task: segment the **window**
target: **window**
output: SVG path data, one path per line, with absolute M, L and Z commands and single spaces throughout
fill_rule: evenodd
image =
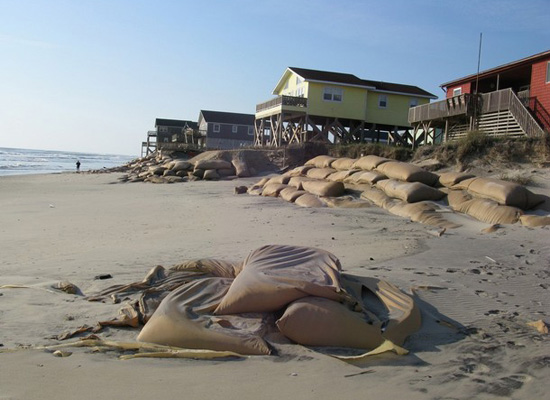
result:
M 164 126 L 160 126 L 162 127 L 159 127 L 159 132 L 168 132 L 168 127 Z
M 409 107 L 414 107 L 418 106 L 418 99 L 416 98 L 411 98 L 409 103 Z
M 237 125 L 233 125 L 232 128 L 232 133 L 237 133 L 238 131 L 238 127 Z
M 550 62 L 547 63 L 546 76 L 546 83 L 550 83 Z
M 342 102 L 343 98 L 343 89 L 339 88 L 331 87 L 325 87 L 323 93 L 323 100 L 328 101 L 338 102 Z
M 458 87 L 458 88 L 453 89 L 453 96 L 458 96 L 462 94 L 462 87 Z
M 213 127 L 213 132 L 217 132 L 216 133 L 220 132 L 220 125 L 218 124 L 214 124 Z
M 387 96 L 385 95 L 379 95 L 378 98 L 378 104 L 379 108 L 387 108 Z
M 252 136 L 253 134 L 254 136 L 254 130 L 252 126 L 249 126 L 248 129 L 248 135 Z

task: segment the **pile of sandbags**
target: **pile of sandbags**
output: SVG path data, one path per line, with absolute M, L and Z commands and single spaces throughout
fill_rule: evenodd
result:
M 340 262 L 336 256 L 322 249 L 280 245 L 268 245 L 252 251 L 244 261 L 236 263 L 205 259 L 183 263 L 169 270 L 158 267 L 142 281 L 127 285 L 117 285 L 103 291 L 95 300 L 114 295 L 141 296 L 134 304 L 148 304 L 148 318 L 137 310 L 144 325 L 137 337 L 138 341 L 181 348 L 229 351 L 244 355 L 272 355 L 272 350 L 266 338 L 270 333 L 278 331 L 294 342 L 302 345 L 344 347 L 372 350 L 384 344 L 384 348 L 398 348 L 408 336 L 420 327 L 420 313 L 412 298 L 389 283 L 372 278 L 353 277 L 342 274 Z M 364 298 L 366 291 L 374 297 Z M 374 298 L 377 307 L 371 306 Z

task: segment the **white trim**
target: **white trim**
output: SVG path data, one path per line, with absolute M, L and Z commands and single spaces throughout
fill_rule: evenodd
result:
M 417 94 L 413 94 L 409 92 L 385 91 L 387 90 L 374 89 L 373 92 L 382 93 L 392 94 L 401 95 L 405 95 L 411 97 L 424 98 L 433 99 L 437 99 L 438 97 L 434 95 L 433 96 Z
M 546 75 L 546 81 L 545 79 L 546 84 L 550 84 L 550 61 L 547 62 Z
M 364 85 L 360 85 L 341 83 L 329 81 L 317 80 L 306 80 L 307 82 L 318 83 L 322 83 L 339 86 L 362 88 L 366 89 L 371 90 L 375 89 L 375 87 Z
M 339 87 L 329 86 L 324 86 L 323 89 L 322 99 L 327 102 L 342 103 L 343 101 L 344 94 L 344 90 L 343 89 Z M 327 93 L 330 97 L 330 99 L 324 98 Z M 335 95 L 340 97 L 340 99 L 335 99 Z
M 462 86 L 454 88 L 453 89 L 453 97 L 458 96 L 460 96 L 462 93 Z
M 213 132 L 215 133 L 219 133 L 221 129 L 220 124 L 218 123 L 213 123 Z
M 238 133 L 238 125 L 232 125 L 232 133 Z

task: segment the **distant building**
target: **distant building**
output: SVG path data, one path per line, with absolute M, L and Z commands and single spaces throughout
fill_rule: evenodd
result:
M 228 112 L 201 110 L 198 119 L 198 129 L 199 133 L 204 139 L 206 149 L 234 149 L 242 147 L 252 146 L 254 138 L 254 115 Z
M 181 150 L 191 147 L 187 144 L 191 144 L 193 148 L 201 148 L 200 138 L 198 138 L 198 126 L 196 122 L 185 120 L 164 119 L 158 118 L 154 121 L 156 130 L 147 131 L 147 141 L 142 143 L 142 155 L 148 155 L 157 150 Z
M 541 136 L 550 131 L 550 50 L 493 68 L 444 83 L 440 86 L 446 93 L 446 100 L 411 108 L 408 121 L 418 130 L 431 133 L 438 129 L 443 133 L 445 140 L 452 140 L 463 136 L 468 130 L 477 129 L 495 136 Z
M 360 79 L 354 75 L 346 73 L 331 72 L 289 67 L 285 71 L 272 92 L 277 97 L 256 106 L 255 123 L 255 146 L 279 146 L 310 141 L 322 141 L 338 143 L 361 142 L 369 139 L 379 141 L 389 141 L 407 144 L 410 136 L 408 132 L 412 128 L 407 119 L 409 107 L 427 103 L 436 96 L 416 86 L 403 84 Z

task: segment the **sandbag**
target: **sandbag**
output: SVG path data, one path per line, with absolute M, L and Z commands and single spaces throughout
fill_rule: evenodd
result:
M 219 159 L 215 159 L 213 160 L 200 160 L 196 162 L 194 168 L 197 169 L 202 169 L 206 170 L 213 169 L 228 169 L 233 167 L 233 163 L 223 160 Z
M 290 202 L 294 202 L 296 199 L 302 195 L 307 193 L 308 192 L 302 190 L 298 190 L 297 188 L 290 186 L 288 187 L 283 189 L 279 194 L 280 197 L 286 201 Z
M 358 160 L 345 157 L 341 158 L 338 158 L 333 161 L 330 165 L 330 167 L 335 169 L 339 171 L 349 170 L 353 169 L 353 165 Z
M 320 196 L 324 196 L 335 197 L 339 196 L 343 194 L 345 190 L 344 186 L 342 182 L 337 182 L 317 181 L 311 180 L 313 181 L 306 181 L 302 182 L 302 186 L 304 190 L 312 194 Z
M 285 184 L 272 183 L 270 184 L 268 183 L 263 187 L 262 196 L 274 197 L 278 197 L 281 190 L 282 190 L 289 186 Z
M 451 190 L 447 196 L 450 207 L 455 211 L 467 214 L 480 221 L 492 224 L 514 224 L 518 222 L 520 217 L 523 213 L 519 208 L 508 206 L 500 205 L 496 202 L 492 200 L 479 198 L 473 198 L 463 191 Z
M 364 183 L 368 184 L 373 185 L 382 180 L 388 179 L 386 176 L 376 171 L 362 171 L 352 175 L 352 183 L 362 184 Z
M 263 187 L 269 181 L 270 177 L 265 177 L 253 185 L 254 186 L 259 187 Z
M 264 316 L 260 315 L 244 317 L 240 316 L 221 318 L 211 314 L 228 291 L 233 280 L 225 278 L 205 278 L 180 286 L 164 298 L 150 319 L 143 328 L 137 338 L 138 341 L 191 349 L 204 349 L 226 351 L 232 351 L 240 354 L 259 355 L 266 355 L 272 353 L 267 344 L 257 333 L 262 331 L 264 323 Z
M 307 173 L 307 171 L 315 167 L 312 165 L 303 165 L 305 166 L 300 166 L 293 169 L 288 172 L 288 173 L 291 177 L 298 176 L 305 176 Z
M 359 169 L 367 171 L 373 170 L 380 165 L 384 163 L 392 160 L 387 158 L 381 157 L 374 155 L 369 155 L 359 158 L 353 165 L 352 169 Z
M 288 185 L 292 186 L 300 190 L 304 190 L 303 189 L 302 183 L 305 181 L 310 181 L 315 179 L 307 177 L 301 176 L 296 176 L 289 179 Z
M 409 203 L 413 203 L 421 201 L 430 200 L 436 201 L 442 199 L 446 194 L 434 188 L 419 182 L 404 182 L 393 179 L 380 180 L 376 185 L 376 187 L 382 190 L 390 197 L 397 198 Z
M 209 169 L 204 171 L 203 178 L 205 180 L 217 180 L 221 177 L 220 176 L 217 171 L 218 170 L 213 169 Z
M 218 315 L 239 313 L 276 311 L 293 301 L 306 296 L 312 296 L 323 297 L 337 301 L 342 300 L 341 286 L 339 280 L 339 275 L 341 268 L 338 258 L 329 252 L 317 248 L 278 245 L 267 245 L 251 252 L 243 263 L 243 269 L 233 282 L 227 293 L 215 311 Z
M 308 297 L 294 301 L 289 305 L 280 319 L 275 322 L 281 333 L 298 344 L 309 346 L 322 346 L 345 347 L 367 349 L 372 349 L 380 345 L 384 340 L 381 331 L 381 325 L 380 321 L 372 325 L 367 322 L 366 316 L 361 313 L 352 311 L 345 306 L 332 300 L 316 297 Z
M 236 176 L 236 173 L 234 169 L 232 168 L 228 169 L 218 169 L 217 172 L 221 178 L 222 177 Z
M 263 190 L 263 186 L 259 186 L 253 185 L 247 189 L 247 193 L 251 195 L 255 195 L 259 196 L 262 194 Z
M 235 170 L 237 178 L 238 177 L 249 177 L 252 175 L 250 170 L 246 162 L 242 159 L 238 157 L 234 157 L 231 162 L 231 163 Z
M 175 172 L 181 171 L 185 171 L 189 170 L 193 168 L 192 164 L 187 161 L 179 160 L 171 163 L 170 169 Z
M 550 216 L 546 215 L 547 216 L 535 215 L 521 215 L 520 218 L 521 223 L 523 226 L 532 227 L 539 227 L 546 226 L 550 225 Z
M 446 172 L 440 174 L 438 181 L 440 185 L 448 188 L 452 188 L 455 185 L 467 179 L 475 178 L 475 175 L 467 173 L 461 172 Z
M 415 165 L 408 163 L 396 161 L 388 161 L 376 167 L 376 170 L 390 178 L 410 182 L 420 182 L 433 187 L 438 181 L 438 175 L 423 169 Z
M 326 168 L 330 167 L 331 163 L 337 158 L 326 155 L 321 155 L 309 160 L 304 165 L 308 166 L 312 165 L 317 168 Z
M 340 197 L 326 197 L 321 199 L 328 207 L 335 208 L 366 208 L 371 206 L 370 202 L 361 199 L 357 199 L 351 196 L 342 196 Z
M 338 171 L 331 174 L 325 178 L 326 180 L 336 182 L 342 182 L 351 175 L 357 172 L 357 170 L 341 170 L 343 171 Z
M 195 168 L 191 173 L 190 171 L 191 176 L 194 176 L 200 179 L 202 179 L 204 175 L 205 171 L 204 169 L 197 169 Z
M 337 171 L 336 170 L 331 168 L 313 168 L 307 171 L 307 177 L 314 179 L 324 179 L 333 173 Z
M 169 268 L 172 271 L 194 271 L 211 275 L 216 277 L 235 278 L 242 269 L 243 265 L 242 261 L 237 262 L 208 258 L 201 259 L 196 259 L 186 260 Z
M 516 183 L 490 178 L 474 178 L 472 182 L 469 184 L 467 189 L 469 193 L 475 196 L 493 200 L 500 204 L 519 208 L 525 210 L 533 208 L 540 202 L 539 198 L 523 186 Z
M 386 209 L 388 209 L 395 205 L 397 200 L 391 198 L 387 195 L 381 190 L 373 187 L 365 190 L 361 194 L 361 198 L 365 199 L 370 201 L 379 207 Z
M 325 207 L 326 205 L 319 197 L 313 194 L 306 192 L 306 193 L 300 196 L 296 199 L 294 203 L 302 207 L 309 208 L 316 208 Z
M 392 214 L 407 218 L 410 218 L 411 221 L 441 228 L 451 229 L 459 227 L 460 225 L 450 221 L 445 218 L 443 213 L 437 211 L 441 209 L 432 202 L 422 202 L 413 203 L 397 202 L 392 204 L 388 211 Z
M 268 181 L 267 180 L 266 185 L 275 183 L 278 184 L 287 184 L 289 181 L 291 177 L 288 175 L 283 175 L 285 174 L 281 175 L 278 175 L 270 177 Z

